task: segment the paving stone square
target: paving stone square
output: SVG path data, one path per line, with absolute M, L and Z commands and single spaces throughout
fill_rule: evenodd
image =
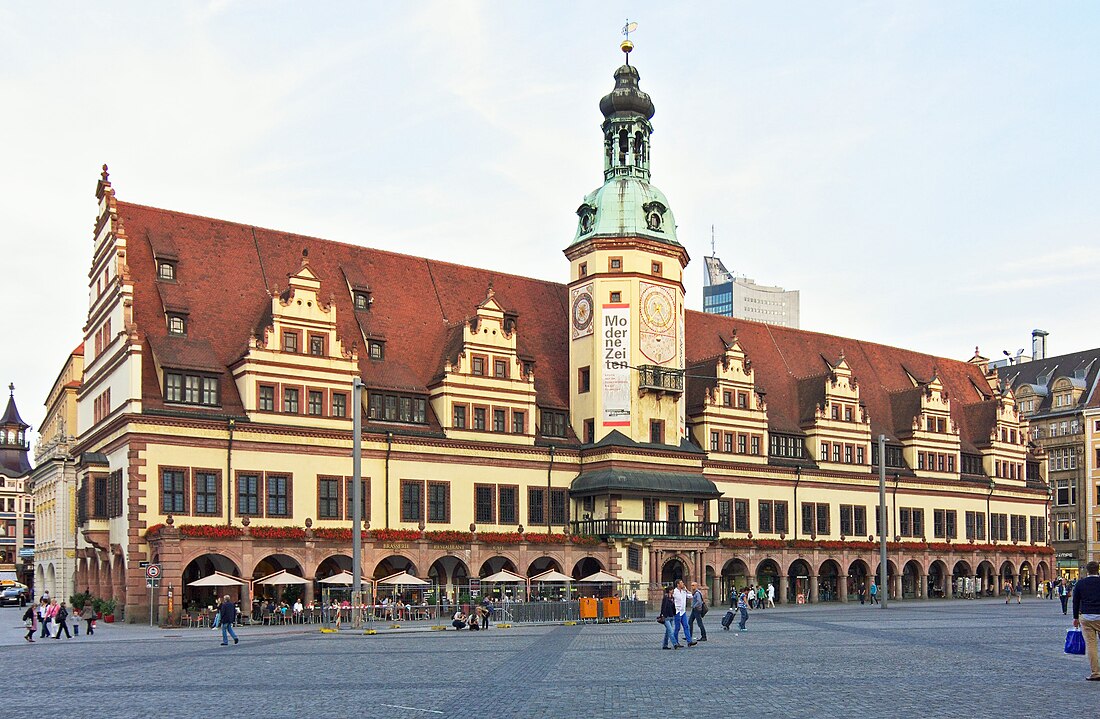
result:
M 616 625 L 520 626 L 477 633 L 405 628 L 364 636 L 360 631 L 326 635 L 311 627 L 244 627 L 239 646 L 220 647 L 220 633 L 199 629 L 165 630 L 142 625 L 101 625 L 96 636 L 22 643 L 16 609 L 2 609 L 4 673 L 9 684 L 3 706 L 10 716 L 322 717 L 545 717 L 728 716 L 839 717 L 1026 716 L 1057 706 L 1064 716 L 1094 715 L 1100 707 L 1100 686 L 1086 681 L 1086 659 L 1062 653 L 1068 620 L 1055 602 L 1031 599 L 1018 606 L 995 600 L 897 603 L 885 611 L 857 604 L 788 607 L 752 612 L 745 633 L 720 629 L 721 606 L 707 615 L 708 641 L 680 651 L 661 651 L 662 628 L 652 620 Z

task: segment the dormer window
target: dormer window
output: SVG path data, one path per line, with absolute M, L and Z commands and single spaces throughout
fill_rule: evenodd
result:
M 368 340 L 368 355 L 370 359 L 379 361 L 384 359 L 384 342 L 377 340 Z
M 325 339 L 323 335 L 311 334 L 309 338 L 309 354 L 315 356 L 324 356 L 325 352 Z
M 169 334 L 176 335 L 186 335 L 186 319 L 184 315 L 176 313 L 169 313 L 167 316 L 167 327 Z
M 158 265 L 157 276 L 159 280 L 168 281 L 176 281 L 176 266 L 175 262 L 164 260 L 159 260 Z
M 297 353 L 299 350 L 299 336 L 297 332 L 288 331 L 284 331 L 282 335 L 282 348 L 284 352 L 291 353 Z
M 354 299 L 354 305 L 356 310 L 369 310 L 372 300 L 369 293 L 364 291 L 356 291 L 353 293 Z

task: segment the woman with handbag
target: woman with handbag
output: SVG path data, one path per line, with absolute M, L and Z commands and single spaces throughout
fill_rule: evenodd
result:
M 676 608 L 673 600 L 671 587 L 667 587 L 664 592 L 660 611 L 657 621 L 663 625 L 665 631 L 662 649 L 680 649 L 682 645 L 675 643 L 673 631 L 676 625 Z

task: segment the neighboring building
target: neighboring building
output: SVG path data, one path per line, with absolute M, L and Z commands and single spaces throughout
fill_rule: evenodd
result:
M 27 489 L 34 499 L 36 535 L 35 562 L 35 587 L 39 595 L 46 589 L 53 596 L 66 598 L 77 589 L 73 586 L 76 570 L 76 494 L 77 478 L 76 465 L 70 451 L 77 435 L 77 399 L 83 372 L 83 344 L 69 355 L 46 400 L 46 416 L 39 430 L 35 454 L 35 467 L 30 476 Z
M 795 328 L 799 328 L 799 291 L 756 284 L 754 280 L 743 277 L 736 277 L 728 271 L 717 256 L 704 257 L 705 269 L 703 295 L 703 312 L 763 322 L 768 324 Z
M 579 207 L 577 233 L 567 248 L 568 284 L 553 283 L 122 202 L 104 171 L 99 182 L 83 382 L 78 398 L 78 586 L 120 599 L 128 619 L 144 620 L 149 596 L 140 562 L 158 562 L 164 570 L 156 604 L 163 617 L 169 585 L 178 607 L 210 599 L 188 583 L 217 570 L 252 579 L 282 569 L 316 580 L 350 567 L 352 402 L 363 406 L 364 573 L 374 578 L 405 569 L 457 598 L 472 579 L 508 569 L 529 577 L 551 568 L 579 577 L 602 568 L 642 595 L 677 577 L 705 581 L 718 599 L 745 581 L 774 582 L 780 599 L 844 600 L 877 569 L 877 537 L 889 536 L 890 590 L 906 598 L 949 595 L 968 577 L 993 590 L 999 578 L 1046 579 L 1050 573 L 1042 463 L 1026 474 L 1027 447 L 1014 396 L 981 366 L 860 341 L 686 310 L 682 274 L 690 258 L 678 239 L 670 201 L 649 181 L 653 102 L 638 86 L 638 71 L 627 63 L 616 70 L 614 90 L 602 100 L 604 181 Z M 888 513 L 879 527 L 876 436 L 885 434 L 890 486 Z M 352 394 L 356 377 L 367 385 L 361 398 Z
M 14 385 L 9 385 L 10 395 L 3 415 L 0 419 L 0 579 L 18 581 L 31 586 L 33 577 L 34 539 L 35 530 L 32 500 L 25 488 L 31 469 L 28 457 L 29 445 L 26 431 L 30 426 L 21 419 L 14 400 Z
M 1004 368 L 1046 358 L 1047 354 L 1047 338 L 1049 333 L 1040 329 L 1033 329 L 1032 334 L 1032 342 L 1031 355 L 1027 354 L 1025 349 L 1021 348 L 1014 354 L 1004 349 L 1002 358 L 989 361 L 989 366 L 994 369 L 1000 370 Z
M 1046 453 L 1051 491 L 1051 532 L 1059 574 L 1073 578 L 1084 572 L 1084 564 L 1097 553 L 1097 505 L 1100 501 L 1100 456 L 1096 447 L 1100 428 L 1096 424 L 1100 411 L 1100 393 L 1096 390 L 1100 374 L 1100 348 L 1080 352 L 1030 361 L 1022 364 L 998 369 L 1001 377 L 1011 386 L 1023 414 L 1027 418 L 1031 441 Z M 1046 332 L 1041 339 L 1045 348 Z

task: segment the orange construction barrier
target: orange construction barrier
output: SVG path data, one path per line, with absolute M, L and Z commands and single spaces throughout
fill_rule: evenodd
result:
M 606 597 L 602 599 L 603 618 L 606 620 L 621 618 L 621 608 L 620 599 L 617 597 Z
M 585 598 L 581 597 L 579 601 L 580 620 L 598 620 L 598 614 L 597 599 L 593 598 Z

